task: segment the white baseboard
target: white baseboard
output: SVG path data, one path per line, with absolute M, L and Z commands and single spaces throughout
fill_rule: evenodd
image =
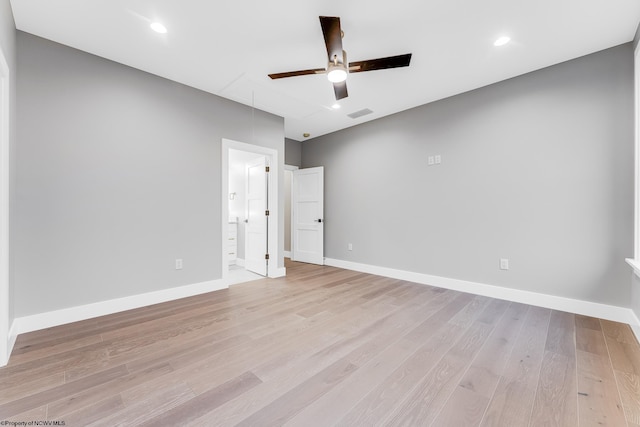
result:
M 631 309 L 569 298 L 485 284 L 401 270 L 328 258 L 325 258 L 325 264 L 331 266 L 423 284 L 479 295 L 522 303 L 568 312 L 615 321 L 629 324 L 638 338 L 640 339 L 640 321 Z
M 9 356 L 11 353 L 14 347 L 18 334 L 15 320 L 14 320 L 10 328 L 8 338 L 8 350 L 7 355 Z M 8 357 L 6 363 L 4 364 L 8 363 Z
M 286 251 L 285 249 L 284 253 L 284 257 L 287 258 L 291 258 L 291 251 Z
M 630 309 L 630 313 L 631 321 L 624 323 L 629 323 L 629 324 L 635 335 L 637 340 L 640 341 L 640 321 L 634 311 Z
M 219 279 L 211 281 L 204 282 L 136 295 L 94 303 L 16 318 L 13 323 L 10 333 L 10 338 L 15 344 L 16 335 L 33 331 L 97 317 L 169 301 L 228 288 L 228 281 Z
M 277 278 L 286 276 L 286 268 L 284 267 L 276 267 L 274 268 L 269 270 L 268 278 Z

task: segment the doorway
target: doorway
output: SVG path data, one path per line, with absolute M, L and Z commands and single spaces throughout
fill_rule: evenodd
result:
M 324 265 L 324 168 L 320 166 L 310 168 L 300 169 L 292 171 L 292 181 L 291 186 L 292 190 L 291 201 L 292 208 L 291 255 L 291 260 L 309 263 Z
M 293 211 L 292 200 L 292 191 L 293 171 L 298 170 L 299 166 L 285 165 L 284 168 L 284 185 L 285 203 L 284 222 L 285 226 L 284 233 L 285 238 L 284 245 L 284 257 L 291 259 L 292 245 L 292 237 L 293 233 L 292 220 Z
M 277 150 L 230 140 L 223 139 L 222 146 L 222 278 L 230 284 L 240 283 L 264 277 L 276 277 L 280 275 L 277 267 L 278 255 L 278 208 L 278 185 Z

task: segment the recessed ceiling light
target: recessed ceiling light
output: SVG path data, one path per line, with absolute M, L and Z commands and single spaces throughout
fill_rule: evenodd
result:
M 158 22 L 154 22 L 150 24 L 151 29 L 158 33 L 164 34 L 167 33 L 167 28 L 162 24 Z
M 341 108 L 340 104 L 336 103 L 337 104 L 333 104 L 332 107 L 334 109 L 339 109 Z
M 507 36 L 501 36 L 503 37 L 499 37 L 494 43 L 494 46 L 501 46 L 505 45 L 509 43 L 511 39 Z

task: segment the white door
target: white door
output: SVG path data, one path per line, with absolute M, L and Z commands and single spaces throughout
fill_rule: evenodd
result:
M 246 164 L 246 202 L 245 247 L 245 268 L 258 274 L 265 276 L 267 275 L 267 263 L 266 254 L 268 253 L 267 226 L 268 218 L 267 213 L 268 207 L 267 200 L 268 182 L 266 168 L 266 158 L 262 157 L 257 160 Z
M 301 169 L 293 171 L 292 192 L 293 217 L 292 260 L 322 265 L 324 264 L 323 245 L 323 230 L 324 226 L 323 209 L 323 167 L 315 167 L 313 168 Z

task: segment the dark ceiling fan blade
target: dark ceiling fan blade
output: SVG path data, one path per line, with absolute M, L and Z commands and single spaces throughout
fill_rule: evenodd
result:
M 313 74 L 323 74 L 327 72 L 323 67 L 318 69 L 312 69 L 295 71 L 279 73 L 269 74 L 268 76 L 272 79 L 277 79 L 297 76 Z
M 333 17 L 319 16 L 328 56 L 329 62 L 333 62 L 336 56 L 338 63 L 343 63 L 342 33 L 340 25 L 340 17 Z
M 353 62 L 349 63 L 349 73 L 369 71 L 409 66 L 412 54 L 410 53 L 390 57 L 380 58 L 362 61 Z
M 339 100 L 348 97 L 347 87 L 346 85 L 346 81 L 345 81 L 337 83 L 333 83 L 334 91 L 336 99 L 337 100 Z

